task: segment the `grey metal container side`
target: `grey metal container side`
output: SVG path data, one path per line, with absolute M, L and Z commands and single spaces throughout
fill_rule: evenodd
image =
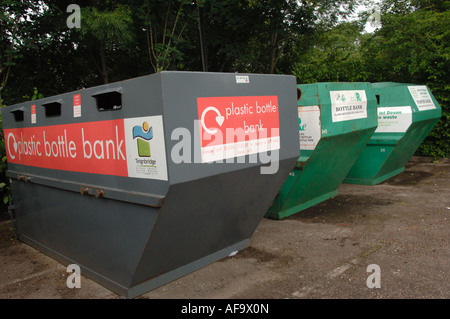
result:
M 12 106 L 2 109 L 5 134 L 15 129 L 43 126 L 53 128 L 63 124 L 71 127 L 80 123 L 126 119 L 162 117 L 166 163 L 157 163 L 161 169 L 167 164 L 167 177 L 159 180 L 70 171 L 9 163 L 7 175 L 11 178 L 17 232 L 22 240 L 65 264 L 77 264 L 81 266 L 81 273 L 120 295 L 132 298 L 205 266 L 249 245 L 250 238 L 299 157 L 298 128 L 296 101 L 296 82 L 294 77 L 284 76 L 248 74 L 246 83 L 238 82 L 236 74 L 189 72 L 164 72 L 156 74 Z M 194 163 L 200 157 L 199 134 L 197 99 L 204 97 L 237 97 L 241 96 L 277 96 L 279 108 L 280 147 L 278 160 L 273 159 L 279 167 L 275 174 L 261 174 L 261 167 L 272 165 L 258 157 L 256 163 L 248 155 L 235 158 L 233 163 Z M 181 139 L 171 135 L 179 128 L 190 133 L 192 162 L 175 163 L 170 153 L 179 146 Z M 123 107 L 113 110 L 98 112 L 95 97 L 106 92 L 120 92 Z M 45 106 L 56 101 L 61 105 L 61 116 L 46 117 Z M 73 98 L 78 93 L 81 98 L 81 117 L 73 117 Z M 31 105 L 36 105 L 36 123 L 31 123 L 30 114 Z M 25 115 L 21 121 L 17 123 L 17 113 Z

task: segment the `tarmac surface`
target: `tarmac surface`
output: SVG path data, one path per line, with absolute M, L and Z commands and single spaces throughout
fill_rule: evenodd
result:
M 426 159 L 413 157 L 404 172 L 380 184 L 373 186 L 342 184 L 337 196 L 283 220 L 262 219 L 251 239 L 251 245 L 234 255 L 223 259 L 138 297 L 138 299 L 366 299 L 449 299 L 450 293 L 450 161 L 445 159 L 436 164 Z M 121 297 L 81 275 L 81 288 L 68 288 L 66 283 L 69 275 L 66 267 L 33 248 L 12 237 L 10 220 L 4 216 L 0 220 L 0 299 L 121 299 Z

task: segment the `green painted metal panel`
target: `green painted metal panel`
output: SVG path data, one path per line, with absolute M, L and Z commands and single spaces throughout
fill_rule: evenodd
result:
M 299 118 L 300 155 L 295 168 L 290 174 L 265 216 L 269 218 L 281 219 L 292 215 L 337 195 L 339 186 L 351 168 L 377 127 L 376 98 L 369 83 L 322 83 L 298 85 L 300 99 L 298 100 Z
M 407 163 L 442 116 L 442 111 L 440 106 L 429 89 L 425 86 L 421 85 L 386 82 L 372 84 L 376 96 L 379 102 L 378 109 L 378 115 L 379 125 L 360 156 L 351 169 L 343 182 L 356 184 L 375 185 L 403 172 Z

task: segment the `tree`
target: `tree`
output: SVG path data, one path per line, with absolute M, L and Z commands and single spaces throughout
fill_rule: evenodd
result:
M 102 77 L 105 84 L 109 82 L 108 73 L 106 51 L 113 51 L 132 43 L 133 39 L 133 33 L 129 31 L 132 23 L 131 14 L 131 9 L 126 5 L 118 4 L 108 1 L 106 3 L 110 8 L 100 9 L 95 6 L 87 7 L 82 10 L 83 26 L 81 29 L 82 39 L 87 41 L 89 44 L 98 55 L 99 63 L 94 59 L 97 68 Z
M 436 157 L 448 157 L 450 152 L 449 114 L 450 102 L 450 50 L 449 46 L 450 38 L 450 10 L 442 10 L 444 1 L 414 1 L 416 7 L 395 6 L 400 5 L 400 1 L 386 1 L 383 6 L 382 27 L 373 34 L 362 34 L 361 24 L 355 23 L 346 23 L 340 24 L 330 30 L 320 34 L 309 49 L 298 57 L 298 62 L 294 64 L 293 72 L 301 83 L 329 81 L 357 81 L 380 82 L 387 81 L 420 84 L 428 85 L 443 109 L 443 117 L 420 147 L 418 154 Z
M 337 1 L 319 0 L 313 1 L 281 0 L 227 0 L 223 1 L 205 1 L 201 9 L 201 14 L 205 36 L 205 49 L 207 53 L 208 69 L 218 71 L 273 73 L 285 72 L 289 70 L 288 66 L 295 57 L 294 51 L 299 49 L 307 42 L 307 38 L 311 36 L 318 25 L 324 26 L 334 24 L 338 19 L 353 12 L 357 0 L 345 0 Z M 325 19 L 328 23 L 319 23 Z M 284 67 L 279 69 L 279 64 Z
M 413 12 L 419 10 L 431 10 L 437 12 L 444 12 L 450 8 L 450 2 L 447 0 L 389 0 L 385 0 L 381 2 L 381 9 L 384 14 L 391 13 L 401 15 L 405 15 Z
M 448 157 L 450 153 L 450 132 L 449 128 L 450 98 L 450 9 L 442 12 L 429 9 L 434 7 L 426 6 L 426 7 L 406 15 L 387 14 L 383 16 L 383 28 L 372 37 L 367 43 L 367 51 L 376 52 L 371 58 L 372 66 L 377 66 L 369 71 L 373 74 L 373 79 L 378 81 L 387 80 L 410 83 L 425 84 L 432 90 L 443 110 L 443 117 L 422 145 L 419 150 L 422 155 L 437 157 Z
M 2 92 L 6 85 L 10 76 L 13 66 L 15 66 L 18 58 L 20 57 L 19 50 L 21 46 L 28 46 L 32 43 L 34 38 L 30 37 L 30 33 L 32 29 L 34 20 L 40 15 L 38 8 L 38 4 L 34 3 L 28 3 L 28 1 L 13 1 L 1 0 L 0 5 L 1 9 L 0 14 L 0 95 L 0 105 L 2 105 Z
M 341 81 L 366 81 L 369 75 L 365 71 L 366 67 L 362 55 L 364 36 L 362 33 L 362 26 L 355 22 L 351 23 L 346 22 L 338 25 L 329 31 L 323 33 L 315 39 L 314 44 L 305 52 L 299 55 L 296 62 L 293 66 L 293 72 L 300 83 L 307 83 Z
M 199 17 L 202 29 L 202 35 L 206 70 L 218 72 L 235 72 L 240 71 L 237 65 L 246 53 L 246 49 L 249 43 L 259 30 L 260 21 L 254 7 L 249 0 L 225 0 L 223 1 L 199 1 Z
M 253 42 L 260 45 L 255 47 L 259 54 L 258 57 L 259 63 L 263 63 L 267 66 L 259 71 L 266 73 L 275 73 L 276 67 L 278 63 L 282 58 L 287 49 L 303 35 L 307 33 L 312 33 L 314 24 L 314 7 L 305 3 L 301 3 L 293 0 L 285 1 L 258 1 L 257 6 L 261 13 L 260 13 L 263 20 L 261 24 L 261 31 L 258 35 L 257 41 Z
M 173 61 L 183 61 L 184 54 L 180 50 L 180 43 L 182 43 L 184 34 L 189 24 L 195 23 L 194 16 L 194 9 L 195 5 L 192 1 L 184 0 L 177 0 L 173 1 L 145 1 L 142 12 L 146 12 L 141 17 L 145 26 L 146 39 L 148 56 L 154 72 L 158 72 L 169 68 Z

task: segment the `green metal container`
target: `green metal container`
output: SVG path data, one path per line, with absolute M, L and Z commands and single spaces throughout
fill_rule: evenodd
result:
M 295 168 L 288 177 L 265 216 L 274 219 L 281 219 L 294 214 L 337 195 L 339 186 L 344 179 L 377 127 L 376 97 L 372 90 L 370 83 L 318 83 L 312 84 L 298 85 L 298 103 L 299 125 L 300 155 Z
M 426 86 L 421 85 L 385 82 L 372 84 L 378 102 L 378 127 L 344 181 L 346 183 L 370 185 L 377 184 L 403 172 L 407 163 L 442 116 L 442 110 L 431 92 Z

